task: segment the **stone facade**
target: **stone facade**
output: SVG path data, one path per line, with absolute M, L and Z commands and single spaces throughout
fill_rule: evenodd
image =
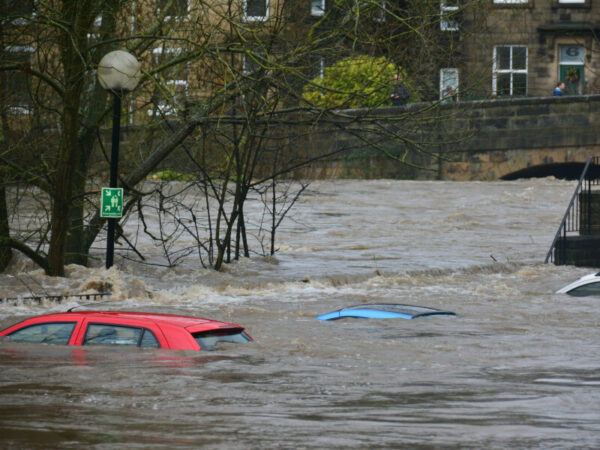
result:
M 513 1 L 489 0 L 488 8 L 475 10 L 466 5 L 460 29 L 460 42 L 462 57 L 457 64 L 460 71 L 461 87 L 465 93 L 463 98 L 480 98 L 509 95 L 502 92 L 500 78 L 522 73 L 526 75 L 526 96 L 540 96 L 551 95 L 558 80 L 566 81 L 571 94 L 591 94 L 600 93 L 600 45 L 597 37 L 600 30 L 600 2 L 592 0 L 571 1 L 553 0 L 527 0 Z M 510 67 L 511 63 L 518 66 L 517 53 L 510 54 L 510 50 L 515 51 L 526 50 L 526 67 Z M 507 51 L 507 56 L 515 57 L 513 61 L 506 60 L 502 68 L 501 48 Z M 518 74 L 513 83 L 519 83 Z

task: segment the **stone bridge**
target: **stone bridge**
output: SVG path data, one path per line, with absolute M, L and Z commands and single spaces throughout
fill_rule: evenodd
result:
M 394 163 L 380 153 L 363 145 L 362 153 L 356 150 L 351 151 L 341 158 L 318 162 L 307 175 L 314 177 L 357 177 L 374 178 L 378 177 L 457 180 L 490 180 L 550 176 L 565 178 L 578 178 L 587 158 L 592 155 L 600 155 L 600 95 L 549 97 L 468 101 L 441 105 L 428 111 L 425 104 L 410 104 L 405 107 L 381 108 L 376 112 L 380 116 L 379 129 L 394 129 L 402 139 L 379 138 L 378 147 L 385 147 L 395 155 L 403 155 L 406 149 L 408 166 Z M 309 148 L 329 148 L 344 142 L 347 147 L 359 148 L 355 137 L 340 129 L 333 133 L 313 133 L 302 144 Z M 393 116 L 406 116 L 406 121 L 394 121 Z M 374 139 L 374 133 L 366 133 L 364 137 Z
M 315 162 L 298 170 L 294 176 L 301 178 L 387 178 L 455 180 L 460 181 L 509 179 L 530 177 L 555 176 L 561 178 L 578 179 L 584 164 L 589 156 L 600 155 L 600 95 L 547 97 L 469 101 L 438 105 L 423 103 L 410 104 L 403 107 L 386 107 L 370 111 L 367 121 L 353 120 L 366 112 L 359 109 L 342 111 L 333 119 L 312 126 L 302 116 L 293 117 L 284 124 L 271 129 L 272 136 L 264 140 L 269 145 L 287 148 L 286 156 L 292 162 L 297 155 L 302 162 L 315 156 Z M 145 128 L 126 128 L 122 131 L 125 138 L 122 164 L 127 165 L 128 148 L 139 149 L 138 140 L 144 136 Z M 160 168 L 171 168 L 185 172 L 189 166 L 186 158 L 180 163 L 172 158 L 162 164 Z M 324 151 L 333 153 L 331 157 L 323 160 L 320 156 Z M 273 164 L 266 160 L 267 170 L 271 170 Z M 130 164 L 136 164 L 136 159 L 131 157 Z M 395 160 L 403 160 L 407 165 Z
M 438 176 L 443 179 L 460 180 L 483 180 L 506 179 L 552 175 L 565 178 L 578 178 L 588 157 L 600 154 L 600 95 L 588 96 L 530 98 L 476 102 L 456 105 L 455 123 L 448 124 L 450 128 L 468 130 L 472 135 L 461 143 L 451 143 L 441 150 L 443 157 L 439 163 Z

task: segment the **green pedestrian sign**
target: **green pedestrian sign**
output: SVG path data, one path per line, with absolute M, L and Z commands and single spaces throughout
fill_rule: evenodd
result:
M 101 217 L 106 218 L 121 218 L 123 210 L 123 188 L 107 188 L 102 188 L 101 201 Z

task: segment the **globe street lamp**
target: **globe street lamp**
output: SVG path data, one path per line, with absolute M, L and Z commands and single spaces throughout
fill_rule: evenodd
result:
M 121 100 L 124 92 L 133 90 L 137 85 L 141 77 L 140 63 L 134 56 L 125 51 L 117 50 L 106 54 L 99 63 L 97 73 L 101 86 L 112 94 L 114 98 L 111 158 L 110 165 L 110 188 L 117 188 L 120 132 L 121 106 Z M 116 225 L 118 218 L 108 218 L 106 266 L 107 270 L 113 265 L 114 253 L 114 238 Z M 121 195 L 119 212 L 111 216 L 103 216 L 104 206 L 101 206 L 101 217 L 122 217 L 122 197 Z M 104 190 L 101 205 L 104 200 Z M 117 205 L 113 203 L 113 207 Z

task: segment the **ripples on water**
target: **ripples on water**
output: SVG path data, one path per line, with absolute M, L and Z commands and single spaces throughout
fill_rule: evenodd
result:
M 115 293 L 102 308 L 133 309 L 204 316 L 245 325 L 256 342 L 208 353 L 80 349 L 0 343 L 0 447 L 92 447 L 319 448 L 590 448 L 600 447 L 598 328 L 600 317 L 597 298 L 573 298 L 552 293 L 561 285 L 591 270 L 541 264 L 572 192 L 574 184 L 550 179 L 491 183 L 461 183 L 381 181 L 342 181 L 315 184 L 278 236 L 280 250 L 275 258 L 243 260 L 219 274 L 197 268 L 193 261 L 172 270 L 145 267 L 117 259 L 118 270 L 70 267 L 68 279 L 51 279 L 19 261 L 8 275 L 0 275 L 2 296 L 79 292 L 109 284 Z M 345 306 L 368 302 L 408 303 L 455 311 L 460 317 L 435 317 L 418 320 L 351 320 L 320 323 L 313 316 Z M 63 311 L 78 303 L 69 300 L 59 305 L 0 305 L 0 327 L 45 311 Z

